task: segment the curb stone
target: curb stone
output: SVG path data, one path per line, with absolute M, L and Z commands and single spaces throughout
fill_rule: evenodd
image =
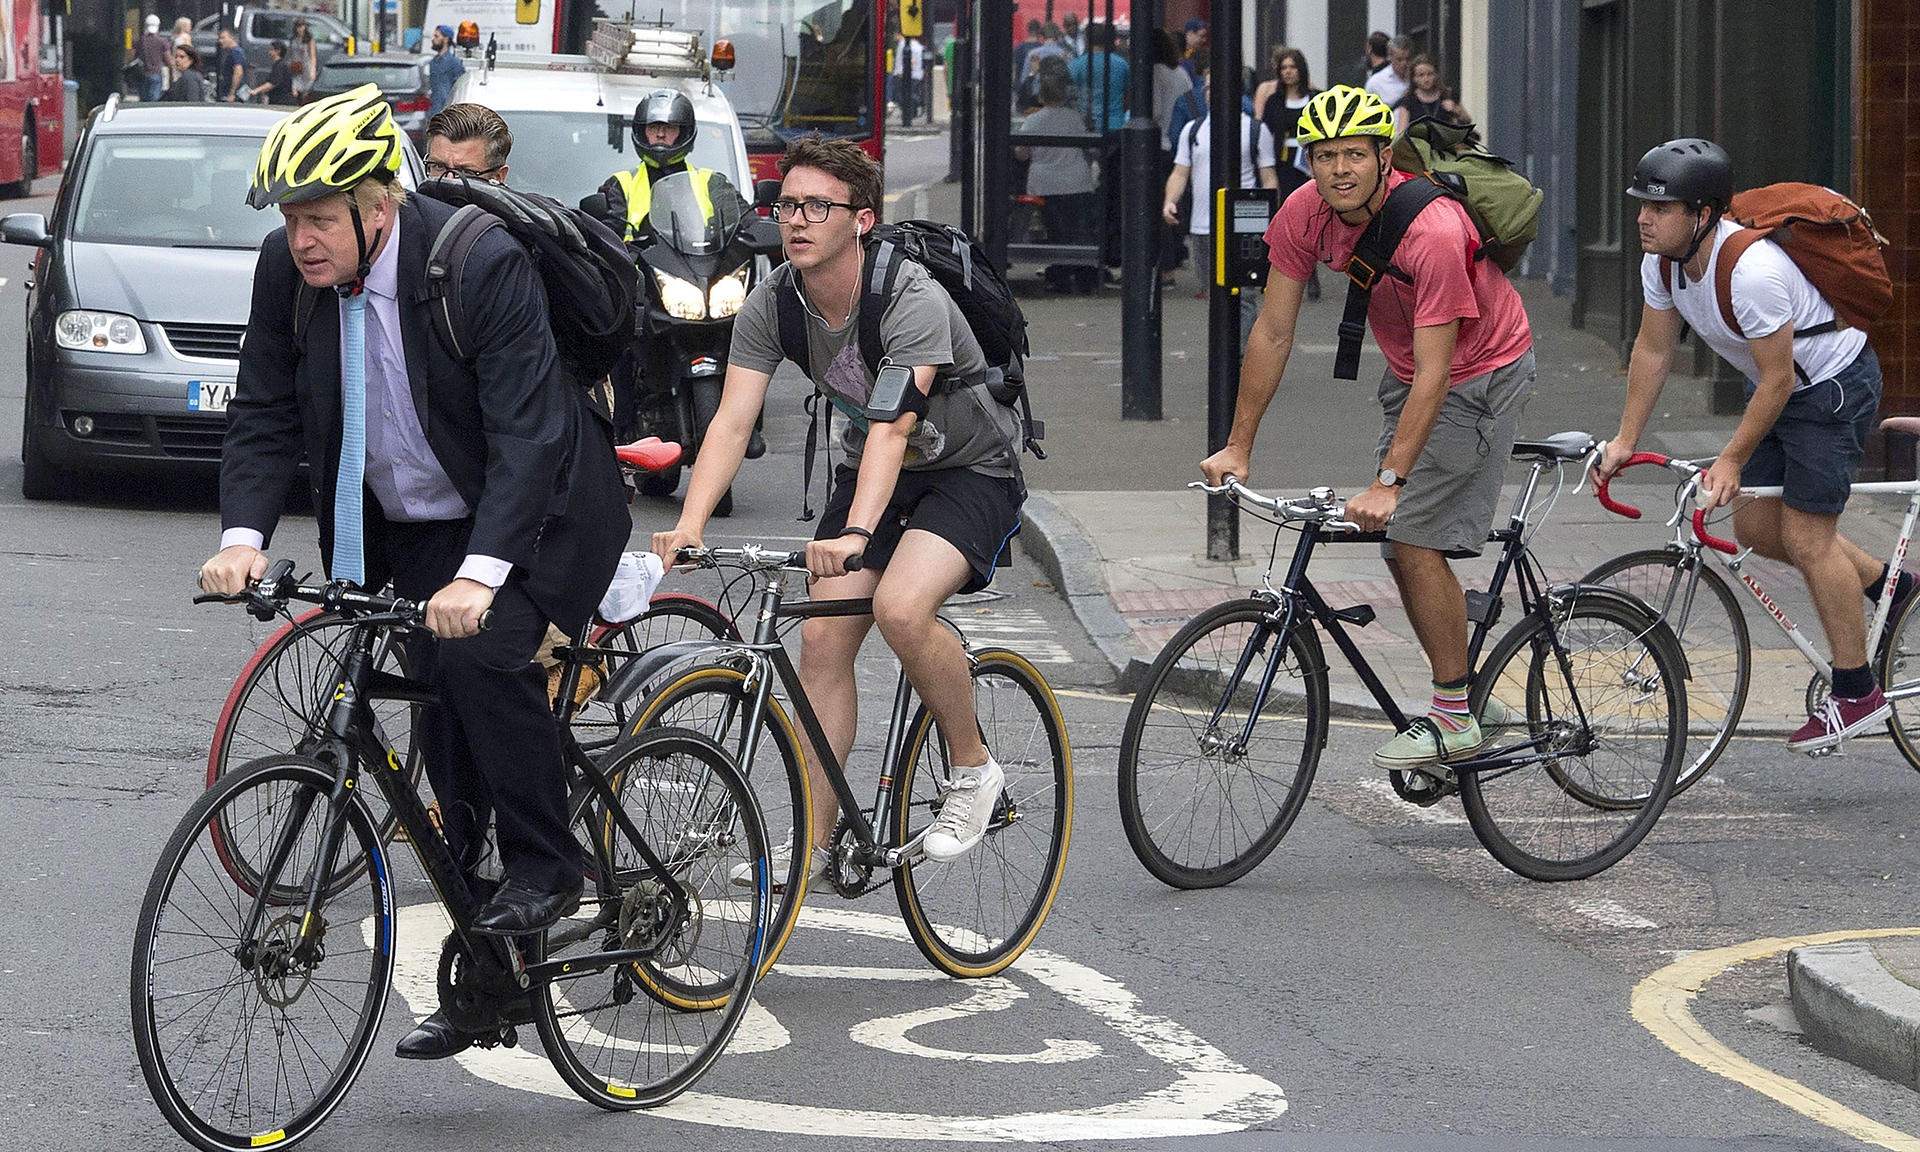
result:
M 1868 942 L 1857 941 L 1792 949 L 1786 958 L 1791 1005 L 1808 1041 L 1816 1048 L 1908 1088 L 1920 1088 L 1920 991 L 1891 975 Z

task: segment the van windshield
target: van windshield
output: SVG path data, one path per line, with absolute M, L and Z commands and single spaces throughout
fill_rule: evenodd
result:
M 634 169 L 640 163 L 630 137 L 630 109 L 624 114 L 511 110 L 502 112 L 510 124 L 513 137 L 509 182 L 517 188 L 542 193 L 570 207 L 594 192 L 612 173 Z M 730 135 L 710 125 L 702 125 L 687 162 L 694 167 L 715 169 L 739 187 Z

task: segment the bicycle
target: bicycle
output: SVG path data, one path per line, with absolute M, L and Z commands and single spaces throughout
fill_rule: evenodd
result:
M 1468 592 L 1472 710 L 1493 733 L 1485 750 L 1441 766 L 1437 774 L 1394 771 L 1388 777 L 1400 798 L 1426 807 L 1457 793 L 1476 836 L 1500 864 L 1529 879 L 1555 881 L 1588 878 L 1618 862 L 1648 834 L 1666 804 L 1678 766 L 1685 730 L 1685 658 L 1671 634 L 1644 605 L 1615 590 L 1580 584 L 1550 587 L 1528 546 L 1532 505 L 1545 473 L 1561 467 L 1591 454 L 1595 443 L 1585 433 L 1563 433 L 1544 441 L 1516 443 L 1512 456 L 1531 465 L 1506 526 L 1489 534 L 1502 547 L 1487 590 Z M 1129 845 L 1152 875 L 1176 889 L 1210 888 L 1236 881 L 1266 858 L 1289 830 L 1304 804 L 1329 732 L 1328 664 L 1315 624 L 1330 637 L 1397 731 L 1408 721 L 1345 628 L 1373 622 L 1372 605 L 1332 608 L 1307 576 L 1310 562 L 1320 544 L 1384 540 L 1344 520 L 1344 508 L 1326 487 L 1294 500 L 1264 496 L 1230 478 L 1224 486 L 1191 485 L 1229 498 L 1276 526 L 1272 554 L 1277 561 L 1282 527 L 1300 531 L 1286 575 L 1276 588 L 1270 567 L 1258 590 L 1198 613 L 1158 653 L 1129 711 L 1119 756 L 1119 805 Z M 1508 573 L 1515 573 L 1523 614 L 1482 663 L 1481 647 L 1500 616 Z
M 177 1132 L 201 1149 L 222 1150 L 294 1143 L 312 1134 L 344 1097 L 372 1050 L 393 976 L 397 919 L 392 867 L 365 798 L 369 778 L 412 845 L 451 924 L 436 970 L 441 1002 L 454 1025 L 486 1047 L 517 1044 L 517 1027 L 532 1023 L 560 1077 L 585 1100 L 613 1111 L 656 1106 L 683 1092 L 716 1060 L 745 1014 L 764 945 L 771 895 L 766 834 L 750 791 L 726 753 L 696 733 L 666 729 L 623 739 L 598 765 L 571 743 L 570 758 L 589 799 L 575 808 L 592 829 L 588 889 L 578 910 L 542 933 L 508 940 L 473 932 L 470 922 L 486 895 L 457 864 L 429 817 L 406 766 L 372 720 L 376 698 L 432 706 L 429 688 L 379 673 L 374 660 L 393 635 L 420 626 L 425 606 L 331 584 L 297 584 L 283 559 L 247 594 L 195 600 L 240 603 L 269 620 L 295 600 L 350 618 L 320 739 L 303 754 L 268 755 L 226 774 L 190 807 L 164 848 L 142 902 L 131 966 L 131 1007 L 138 1060 L 154 1100 Z
M 1044 678 L 1026 659 L 1007 649 L 971 647 L 959 628 L 942 616 L 966 649 L 983 739 L 1005 772 L 1006 785 L 980 845 L 958 860 L 939 864 L 921 854 L 920 843 L 942 805 L 952 767 L 929 710 L 916 702 L 903 670 L 897 680 L 873 803 L 863 808 L 830 751 L 823 769 L 843 812 L 831 839 L 825 879 L 844 899 L 877 892 L 890 873 L 908 933 L 930 964 L 957 978 L 984 977 L 1006 969 L 1034 939 L 1059 889 L 1071 827 L 1072 799 L 1071 753 L 1057 702 Z M 793 928 L 808 886 L 812 845 L 810 782 L 794 718 L 815 749 L 828 749 L 827 738 L 779 636 L 781 623 L 816 617 L 870 615 L 871 599 L 788 602 L 788 583 L 806 575 L 805 553 L 750 546 L 683 550 L 681 563 L 704 568 L 735 567 L 752 580 L 757 608 L 751 640 L 691 641 L 658 647 L 618 671 L 606 691 L 616 699 L 638 696 L 631 735 L 661 724 L 701 732 L 734 755 L 767 811 L 789 811 L 787 874 L 778 877 L 764 970 L 779 956 Z M 661 678 L 658 672 L 684 661 L 690 666 Z
M 1693 674 L 1688 687 L 1689 700 L 1702 699 L 1690 714 L 1705 721 L 1689 739 L 1688 760 L 1675 787 L 1676 795 L 1703 777 L 1727 746 L 1743 713 L 1750 688 L 1753 662 L 1751 632 L 1733 587 L 1743 588 L 1813 668 L 1804 697 L 1808 714 L 1817 712 L 1830 692 L 1831 666 L 1745 567 L 1750 551 L 1711 535 L 1704 510 L 1688 508 L 1707 463 L 1642 452 L 1629 457 L 1621 469 L 1648 464 L 1661 466 L 1680 477 L 1675 489 L 1674 540 L 1663 548 L 1632 551 L 1598 565 L 1585 579 L 1620 587 L 1644 599 L 1667 623 L 1687 651 Z M 1887 725 L 1901 754 L 1920 770 L 1920 705 L 1909 704 L 1904 722 L 1899 703 L 1920 694 L 1920 625 L 1909 600 L 1898 619 L 1891 618 L 1892 592 L 1920 516 L 1920 481 L 1853 483 L 1853 494 L 1907 494 L 1910 505 L 1891 554 L 1888 579 L 1868 626 L 1867 647 L 1877 676 L 1895 710 Z M 1609 512 L 1638 520 L 1641 510 L 1610 497 L 1610 478 L 1596 482 L 1595 494 Z M 1883 429 L 1920 434 L 1920 417 L 1895 417 L 1882 422 Z M 1740 488 L 1741 498 L 1779 497 L 1780 487 Z M 1704 561 L 1710 555 L 1737 585 Z M 1838 747 L 1810 754 L 1828 755 Z

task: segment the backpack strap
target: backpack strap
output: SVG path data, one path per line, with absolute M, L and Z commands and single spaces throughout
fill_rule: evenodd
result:
M 861 356 L 870 373 L 877 373 L 884 357 L 881 324 L 887 305 L 894 297 L 904 258 L 901 245 L 891 237 L 876 241 L 868 247 L 862 281 L 864 285 L 858 320 L 858 339 Z
M 428 303 L 434 321 L 433 328 L 450 354 L 463 363 L 470 363 L 477 357 L 477 345 L 464 310 L 463 289 L 464 268 L 473 248 L 482 235 L 493 228 L 506 226 L 497 216 L 476 205 L 461 206 L 435 236 L 429 248 L 425 279 L 415 298 Z
M 791 264 L 785 264 L 782 270 L 783 274 L 776 287 L 776 316 L 778 337 L 783 357 L 797 365 L 811 381 L 812 377 L 804 305 L 799 295 L 800 287 L 798 274 Z
M 1391 264 L 1393 255 L 1414 219 L 1432 202 L 1451 193 L 1431 177 L 1413 177 L 1394 187 L 1357 242 L 1347 268 L 1350 283 L 1342 319 L 1339 325 L 1339 343 L 1333 374 L 1337 379 L 1356 380 L 1371 292 L 1384 274 L 1410 281 L 1409 276 Z

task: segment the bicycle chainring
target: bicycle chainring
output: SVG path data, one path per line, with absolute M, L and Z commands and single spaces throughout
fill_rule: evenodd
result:
M 856 850 L 859 846 L 849 821 L 842 817 L 830 842 L 829 859 L 822 877 L 842 898 L 851 899 L 864 895 L 874 890 L 874 869 L 871 863 L 855 862 Z
M 1805 701 L 1806 711 L 1809 716 L 1819 716 L 1831 695 L 1831 687 L 1828 681 L 1815 672 L 1810 678 L 1805 691 Z
M 437 985 L 440 1007 L 453 1027 L 461 1032 L 487 1036 L 495 1043 L 504 1041 L 503 1030 L 510 1031 L 514 1023 L 531 1023 L 528 993 L 519 989 L 512 975 L 506 972 L 495 957 L 477 960 L 467 953 L 457 934 L 449 933 L 443 942 L 437 973 Z

